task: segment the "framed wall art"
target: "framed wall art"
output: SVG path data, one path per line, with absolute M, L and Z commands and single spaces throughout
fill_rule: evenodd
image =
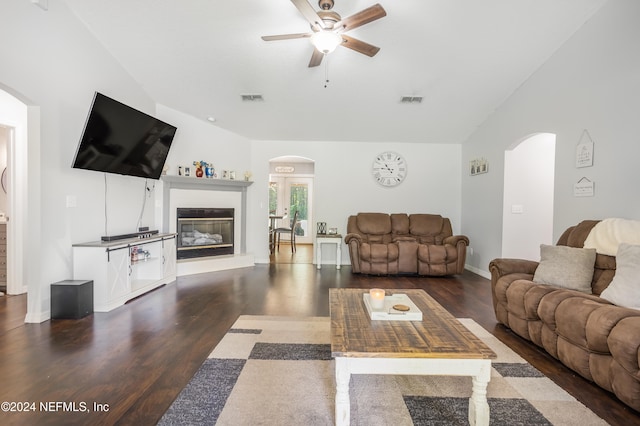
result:
M 469 168 L 470 166 L 470 175 L 473 176 L 480 174 L 487 173 L 489 165 L 487 160 L 484 158 L 477 158 L 475 159 L 470 161 Z
M 580 168 L 593 166 L 594 143 L 589 134 L 587 130 L 585 129 L 582 134 L 576 148 L 576 168 Z

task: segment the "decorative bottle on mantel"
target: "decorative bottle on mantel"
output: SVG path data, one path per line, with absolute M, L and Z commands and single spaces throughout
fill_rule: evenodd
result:
M 213 178 L 214 176 L 214 168 L 212 163 L 210 162 L 206 164 L 205 170 L 205 174 L 207 178 Z
M 194 160 L 193 165 L 196 166 L 195 174 L 197 178 L 202 178 L 204 173 L 203 168 L 203 162 L 201 161 L 195 161 Z

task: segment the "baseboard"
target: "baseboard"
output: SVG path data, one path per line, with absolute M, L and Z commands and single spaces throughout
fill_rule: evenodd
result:
M 491 275 L 489 271 L 482 270 L 476 267 L 466 264 L 465 265 L 465 269 L 466 269 L 476 274 L 488 279 L 491 279 Z
M 43 322 L 51 319 L 51 310 L 46 310 L 48 311 L 32 313 L 27 312 L 25 319 L 25 323 L 41 323 Z
M 241 268 L 255 266 L 253 254 L 236 254 L 234 255 L 225 255 L 212 257 L 201 259 L 187 259 L 178 261 L 177 266 L 177 277 L 182 276 L 210 272 Z
M 15 288 L 13 288 L 9 289 L 8 286 L 3 286 L 3 287 L 0 291 L 1 291 L 6 295 L 18 295 L 23 294 L 28 292 L 28 287 L 26 286 L 19 286 L 17 292 Z

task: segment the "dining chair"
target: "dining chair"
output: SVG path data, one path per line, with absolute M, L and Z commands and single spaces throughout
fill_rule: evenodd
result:
M 295 211 L 291 222 L 290 227 L 280 227 L 275 229 L 274 234 L 276 239 L 276 243 L 277 249 L 279 252 L 279 247 L 281 234 L 289 234 L 290 236 L 291 245 L 292 253 L 296 252 L 295 234 L 295 230 L 298 220 L 298 211 Z

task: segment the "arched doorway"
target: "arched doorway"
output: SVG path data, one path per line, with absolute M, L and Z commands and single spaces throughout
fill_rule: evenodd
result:
M 315 231 L 313 223 L 313 190 L 315 167 L 315 162 L 307 158 L 296 156 L 282 156 L 269 160 L 269 215 L 277 215 L 285 217 L 274 222 L 274 227 L 290 227 L 293 216 L 297 212 L 297 222 L 294 228 L 295 239 L 297 250 L 292 252 L 290 244 L 290 238 L 282 234 L 280 249 L 274 250 L 270 259 L 271 263 L 313 263 L 313 236 Z
M 539 244 L 552 244 L 553 232 L 553 208 L 556 134 L 540 133 L 525 138 L 517 142 L 505 152 L 502 245 L 502 257 L 539 260 Z

